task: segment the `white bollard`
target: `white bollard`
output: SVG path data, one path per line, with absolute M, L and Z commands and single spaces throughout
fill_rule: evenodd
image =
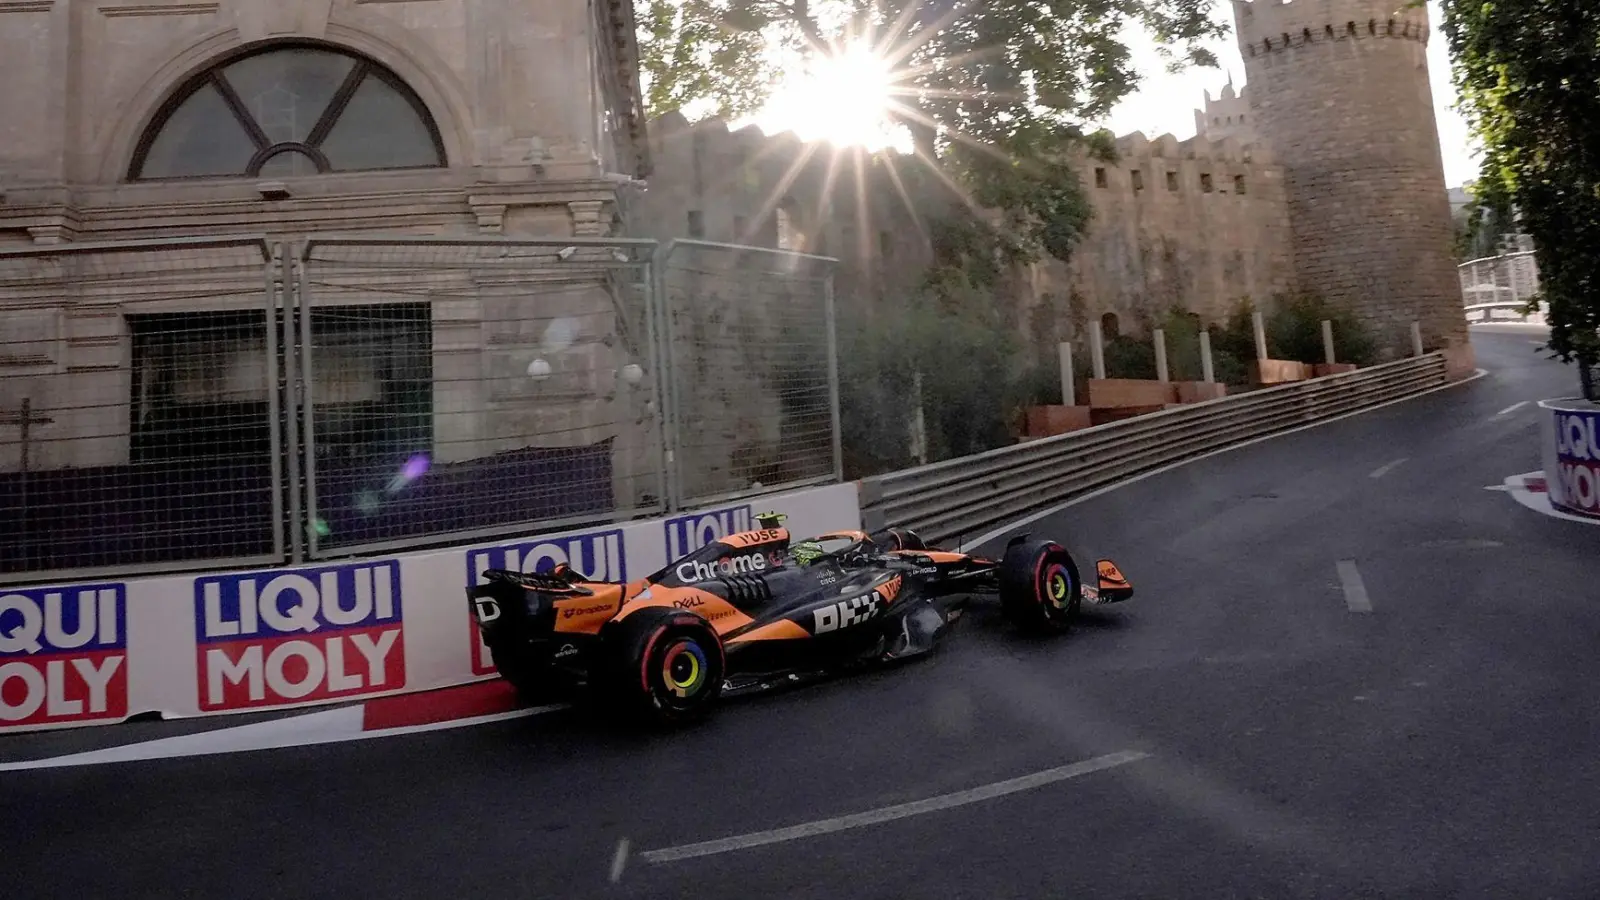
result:
M 1060 374 L 1063 400 L 1063 406 L 1075 406 L 1075 375 L 1073 365 L 1073 353 L 1071 343 L 1063 341 L 1059 345 Z
M 1263 314 L 1259 311 L 1252 313 L 1252 321 L 1258 361 L 1269 359 L 1266 338 Z
M 1164 330 L 1158 328 L 1153 330 L 1153 340 L 1155 355 L 1155 362 L 1157 373 L 1157 380 L 1163 382 L 1169 381 L 1169 375 Z
M 1203 329 L 1199 334 L 1201 360 L 1203 381 L 1209 383 L 1215 383 L 1212 352 L 1209 331 Z
M 1413 322 L 1411 325 L 1411 335 L 1413 351 L 1413 356 L 1420 357 L 1423 353 L 1423 344 L 1421 331 L 1419 322 Z
M 1321 327 L 1326 363 L 1332 365 L 1336 363 L 1336 359 L 1334 339 L 1331 320 L 1322 320 Z

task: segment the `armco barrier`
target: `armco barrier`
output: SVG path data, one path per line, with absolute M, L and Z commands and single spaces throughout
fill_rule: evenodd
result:
M 986 529 L 1134 475 L 1217 449 L 1405 396 L 1447 382 L 1446 358 L 1435 353 L 1363 369 L 1241 394 L 863 480 L 860 497 L 863 525 L 868 531 L 891 525 L 911 528 L 932 541 L 976 536 Z
M 725 534 L 751 528 L 754 514 L 770 509 L 787 514 L 790 529 L 802 534 L 857 527 L 857 485 L 848 483 L 759 497 L 666 517 L 437 551 L 305 566 L 0 589 L 0 733 L 113 723 L 144 712 L 179 717 L 288 708 L 449 687 L 494 675 L 465 600 L 464 587 L 489 567 L 538 571 L 564 560 L 591 577 L 616 581 L 637 579 Z

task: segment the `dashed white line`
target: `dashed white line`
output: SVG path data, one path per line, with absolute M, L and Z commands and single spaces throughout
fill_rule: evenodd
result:
M 610 869 L 609 879 L 612 884 L 620 881 L 626 862 L 630 845 L 629 839 L 625 837 L 620 840 L 616 849 Z
M 1501 418 L 1510 414 L 1528 405 L 1531 401 L 1522 401 L 1506 408 L 1497 413 L 1493 418 Z
M 1373 611 L 1370 599 L 1361 576 L 1354 560 L 1341 560 L 1336 564 L 1349 611 L 1360 613 L 1369 613 Z
M 644 852 L 640 856 L 651 863 L 662 863 L 717 854 L 852 829 L 965 805 L 1043 786 L 1144 759 L 1150 754 L 1134 751 L 1123 751 L 971 789 L 898 805 L 783 828 Z
M 1369 477 L 1375 479 L 1383 477 L 1396 468 L 1408 461 L 1410 458 L 1401 458 L 1382 466 L 1370 473 Z

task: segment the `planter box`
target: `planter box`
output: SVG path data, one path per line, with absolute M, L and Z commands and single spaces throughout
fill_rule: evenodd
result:
M 1091 413 L 1092 425 L 1099 425 L 1129 419 L 1148 414 L 1161 411 L 1169 407 L 1166 403 L 1159 405 L 1136 407 L 1098 408 L 1092 409 Z
M 1030 439 L 1052 436 L 1091 427 L 1092 419 L 1089 408 L 1081 406 L 1046 405 L 1027 408 L 1024 435 Z
M 1320 364 L 1316 364 L 1312 367 L 1313 371 L 1312 377 L 1318 378 L 1336 374 L 1340 374 L 1357 371 L 1359 367 L 1355 364 L 1341 363 L 1337 363 L 1331 364 L 1324 363 Z
M 1220 382 L 1176 382 L 1179 403 L 1188 404 L 1224 398 L 1227 394 L 1227 386 Z
M 1085 382 L 1080 398 L 1081 403 L 1096 410 L 1107 409 L 1159 408 L 1167 404 L 1179 402 L 1175 383 L 1136 379 L 1090 379 Z
M 1271 385 L 1304 380 L 1310 377 L 1311 367 L 1298 361 L 1266 359 L 1252 361 L 1249 365 L 1249 375 L 1252 383 L 1259 385 Z

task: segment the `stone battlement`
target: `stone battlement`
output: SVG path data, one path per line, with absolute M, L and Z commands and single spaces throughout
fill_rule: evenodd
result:
M 1400 39 L 1426 43 L 1431 33 L 1426 7 L 1402 10 L 1403 0 L 1252 0 L 1233 0 L 1238 40 L 1247 57 L 1272 54 L 1323 43 L 1351 40 Z

